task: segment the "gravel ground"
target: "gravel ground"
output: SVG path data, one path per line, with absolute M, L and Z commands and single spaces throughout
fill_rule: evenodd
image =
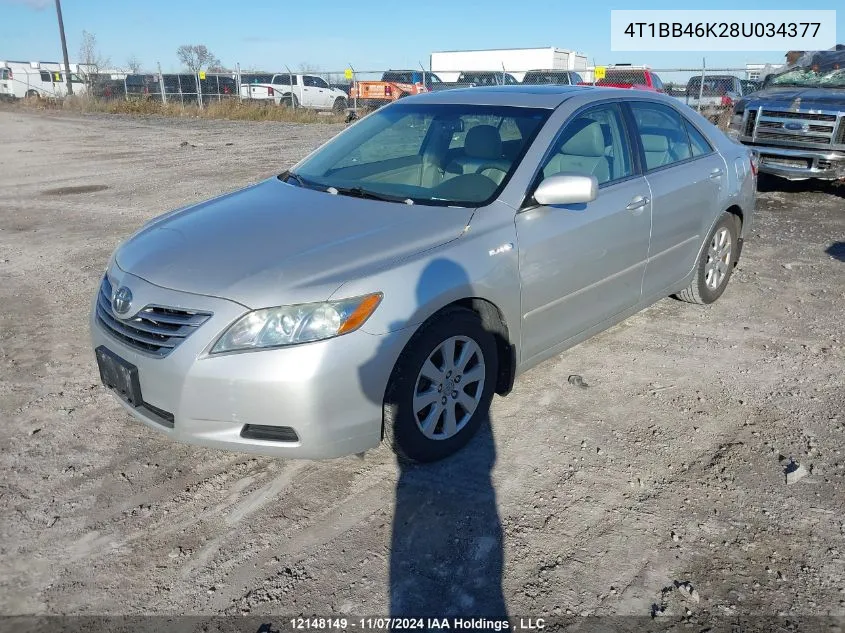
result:
M 327 462 L 284 461 L 177 445 L 132 420 L 100 385 L 86 328 L 89 306 L 112 248 L 140 224 L 163 211 L 252 183 L 281 171 L 343 126 L 84 116 L 0 109 L 0 446 L 0 614 L 386 614 L 418 609 L 427 615 L 504 612 L 535 617 L 571 614 L 641 616 L 845 615 L 845 244 L 845 187 L 768 183 L 761 193 L 753 234 L 725 296 L 711 307 L 696 307 L 668 299 L 525 374 L 509 397 L 494 399 L 491 428 L 456 457 L 434 466 L 400 469 L 387 449 Z M 793 457 L 807 474 L 788 486 L 784 470 Z M 571 374 L 582 376 L 587 388 L 569 383 Z

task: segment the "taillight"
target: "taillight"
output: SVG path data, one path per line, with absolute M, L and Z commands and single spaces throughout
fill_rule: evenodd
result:
M 274 96 L 274 90 L 272 87 L 268 87 L 267 90 L 268 97 L 269 96 Z
M 13 74 L 13 72 L 10 68 L 8 71 L 8 78 L 9 80 L 13 80 L 14 79 Z
M 392 88 L 390 85 L 386 85 L 384 89 L 384 94 L 389 97 L 392 96 Z
M 752 152 L 750 156 L 750 161 L 751 171 L 754 177 L 757 177 L 758 173 L 758 164 L 759 158 L 757 154 Z
M 733 99 L 732 99 L 727 95 L 722 95 L 722 106 L 726 108 L 732 108 L 734 104 Z

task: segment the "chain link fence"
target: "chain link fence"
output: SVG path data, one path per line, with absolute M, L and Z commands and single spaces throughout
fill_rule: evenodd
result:
M 414 94 L 465 87 L 500 85 L 594 85 L 665 93 L 696 110 L 717 125 L 727 127 L 736 100 L 760 88 L 760 82 L 749 79 L 751 72 L 744 68 L 656 68 L 625 66 L 587 67 L 581 70 L 474 70 L 433 72 L 423 69 L 356 70 L 295 72 L 287 69 L 279 72 L 190 73 L 174 74 L 135 74 L 99 76 L 92 82 L 91 93 L 96 97 L 104 99 L 144 99 L 203 106 L 212 102 L 233 99 L 312 109 L 356 112 L 370 110 Z

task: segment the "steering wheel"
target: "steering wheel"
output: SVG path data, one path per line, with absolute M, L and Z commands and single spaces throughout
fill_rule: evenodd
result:
M 483 164 L 475 170 L 475 174 L 483 175 L 482 172 L 488 169 L 496 170 L 501 172 L 505 175 L 507 175 L 508 171 L 500 166 L 489 163 Z

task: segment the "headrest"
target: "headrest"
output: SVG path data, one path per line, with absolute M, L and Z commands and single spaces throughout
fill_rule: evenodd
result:
M 479 125 L 471 128 L 467 133 L 465 140 L 465 151 L 466 155 L 477 158 L 486 159 L 498 159 L 502 158 L 502 143 L 500 135 L 496 127 L 489 125 Z
M 669 148 L 669 141 L 666 136 L 654 134 L 642 134 L 641 139 L 644 151 L 649 152 L 666 152 Z
M 594 157 L 603 156 L 605 152 L 604 136 L 602 132 L 601 125 L 597 122 L 593 121 L 588 123 L 580 130 L 573 135 L 562 147 L 560 153 L 568 155 L 572 155 Z

